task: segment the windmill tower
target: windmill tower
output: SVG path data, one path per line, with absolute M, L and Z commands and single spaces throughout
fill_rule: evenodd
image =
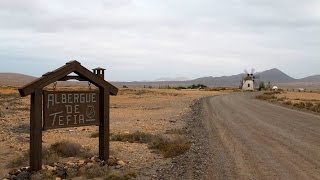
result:
M 255 71 L 252 67 L 251 72 L 250 74 L 247 70 L 244 70 L 245 74 L 245 77 L 244 75 L 242 82 L 243 80 L 242 90 L 249 91 L 253 91 L 255 87 L 255 82 L 256 76 L 254 76 L 254 71 Z

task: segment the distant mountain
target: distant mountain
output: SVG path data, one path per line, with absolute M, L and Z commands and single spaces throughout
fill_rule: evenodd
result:
M 204 77 L 196 79 L 190 81 L 192 85 L 193 84 L 203 84 L 209 86 L 235 86 L 233 87 L 239 86 L 240 82 L 240 81 L 244 75 L 245 74 L 239 74 L 237 75 L 228 76 L 214 77 L 210 76 L 208 77 Z
M 320 75 L 316 75 L 312 76 L 310 76 L 297 80 L 300 82 L 320 82 Z
M 240 85 L 240 82 L 245 75 L 244 73 L 242 74 L 234 75 L 230 76 L 214 77 L 205 77 L 196 79 L 192 81 L 195 84 L 204 84 L 208 86 L 225 86 L 230 87 L 228 86 L 236 87 Z M 276 83 L 286 83 L 295 82 L 296 80 L 279 70 L 275 68 L 261 72 L 254 73 L 256 74 L 254 75 L 260 78 L 255 81 L 260 81 Z
M 21 86 L 30 82 L 36 79 L 37 78 L 32 76 L 16 73 L 0 73 L 0 85 L 15 86 Z
M 278 83 L 286 83 L 295 81 L 297 80 L 291 77 L 279 70 L 275 68 L 268 70 L 256 74 L 260 76 L 260 80 L 266 82 L 271 81 L 269 82 Z

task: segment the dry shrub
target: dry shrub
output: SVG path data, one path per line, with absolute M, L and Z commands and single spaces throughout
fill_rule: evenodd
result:
M 309 109 L 315 112 L 320 112 L 320 103 L 318 103 L 314 105 Z
M 112 170 L 108 168 L 108 166 L 93 165 L 93 166 L 86 167 L 84 171 L 78 173 L 77 176 L 84 176 L 89 179 L 94 178 L 101 177 L 105 179 L 112 180 L 128 180 L 136 177 L 136 173 L 132 172 L 129 172 L 121 173 L 113 171 Z M 70 176 L 68 176 L 68 178 L 73 178 Z M 74 175 L 73 177 L 75 177 Z
M 184 138 L 179 138 L 174 140 L 170 140 L 164 137 L 159 136 L 155 136 L 157 137 L 154 137 L 152 142 L 150 143 L 149 144 L 149 148 L 153 149 L 161 153 L 164 157 L 168 158 L 177 156 L 182 154 L 189 150 L 191 146 L 191 143 L 189 142 Z
M 25 152 L 21 155 L 9 162 L 7 165 L 8 168 L 15 168 L 23 166 L 28 166 L 29 164 L 29 157 L 30 151 L 28 150 L 29 151 Z M 57 153 L 45 147 L 43 147 L 42 150 L 42 159 L 44 164 L 53 164 L 53 163 L 58 161 L 59 159 L 59 157 Z
M 261 95 L 256 96 L 257 99 L 266 100 L 275 100 L 278 98 L 276 96 L 272 95 L 263 94 Z
M 90 138 L 95 138 L 99 137 L 99 132 L 93 132 L 92 134 L 91 132 Z
M 173 139 L 170 139 L 166 137 L 158 135 L 153 135 L 148 133 L 138 132 L 140 131 L 130 134 L 116 134 L 111 136 L 110 140 L 114 141 L 133 142 L 143 143 L 147 143 L 149 144 L 149 148 L 155 150 L 155 151 L 164 155 L 164 157 L 172 157 L 177 156 L 184 153 L 191 147 L 191 143 L 184 137 L 180 135 L 181 136 L 177 136 Z M 172 134 L 176 134 L 185 133 L 183 130 L 171 130 Z M 170 132 L 166 134 L 170 134 Z
M 313 105 L 314 104 L 310 102 L 306 102 L 305 104 L 305 108 L 310 109 Z
M 288 98 L 285 97 L 281 97 L 283 98 L 278 98 L 277 101 L 284 101 Z
M 306 107 L 304 102 L 300 102 L 298 103 L 294 103 L 293 106 L 297 108 L 304 109 Z
M 278 91 L 269 91 L 271 92 L 266 92 L 263 94 L 267 95 L 271 95 L 280 94 L 282 92 Z
M 52 151 L 56 153 L 60 156 L 65 157 L 81 157 L 88 158 L 94 156 L 94 153 L 90 151 L 91 150 L 81 146 L 80 144 L 69 141 L 64 141 L 66 140 L 59 142 L 55 143 L 50 146 L 50 151 Z
M 289 99 L 289 101 L 285 101 L 284 104 L 288 105 L 292 105 L 292 103 Z
M 120 141 L 133 143 L 134 142 L 143 143 L 147 143 L 151 141 L 153 135 L 152 134 L 136 131 L 138 132 L 136 132 L 129 134 L 114 134 L 110 136 L 110 140 L 113 141 Z
M 56 179 L 56 175 L 52 172 L 54 171 L 50 171 L 46 169 L 42 169 L 42 170 L 35 172 L 31 175 L 31 179 L 34 180 L 50 179 Z
M 28 154 L 27 153 L 23 153 L 25 154 L 21 155 L 9 162 L 8 163 L 6 166 L 8 168 L 15 168 L 23 166 L 28 166 L 29 158 Z

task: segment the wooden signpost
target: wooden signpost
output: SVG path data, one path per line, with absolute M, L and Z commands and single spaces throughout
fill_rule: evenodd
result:
M 43 91 L 44 100 L 43 107 L 43 130 L 58 128 L 71 127 L 85 126 L 94 125 L 99 125 L 99 91 L 89 91 Z
M 118 91 L 116 87 L 104 80 L 104 68 L 99 68 L 93 69 L 93 73 L 84 67 L 77 61 L 70 61 L 63 66 L 51 72 L 46 73 L 40 78 L 30 83 L 19 89 L 19 93 L 23 97 L 31 94 L 30 123 L 30 166 L 31 170 L 36 171 L 41 170 L 42 166 L 42 131 L 50 129 L 94 125 L 99 125 L 99 158 L 102 160 L 108 160 L 109 156 L 109 95 L 116 95 Z M 43 90 L 43 88 L 58 81 L 64 81 L 72 79 L 83 81 L 87 81 L 93 84 L 100 89 L 97 91 L 88 90 L 84 91 L 49 91 Z M 79 76 L 70 76 L 69 73 L 74 73 Z

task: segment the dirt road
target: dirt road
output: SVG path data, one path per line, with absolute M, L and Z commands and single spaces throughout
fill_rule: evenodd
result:
M 247 94 L 235 94 L 233 95 L 219 96 L 205 99 L 203 104 L 204 112 L 207 118 L 203 118 L 203 123 L 208 135 L 211 166 L 209 166 L 205 174 L 208 179 L 214 177 L 218 179 L 316 179 L 320 179 L 320 116 L 289 109 L 258 100 Z
M 236 94 L 219 96 L 206 98 L 194 105 L 192 117 L 189 121 L 190 133 L 190 137 L 193 141 L 193 145 L 190 151 L 182 157 L 177 158 L 170 168 L 162 173 L 169 174 L 171 176 L 164 176 L 163 179 L 320 179 L 320 116 L 285 108 L 255 99 L 251 93 L 245 93 L 243 94 Z

